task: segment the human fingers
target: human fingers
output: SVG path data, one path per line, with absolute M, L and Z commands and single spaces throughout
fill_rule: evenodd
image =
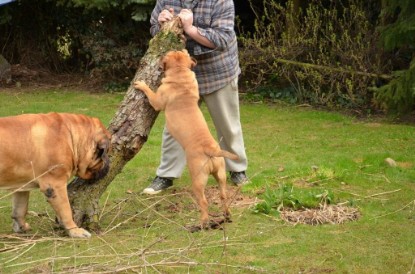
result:
M 193 12 L 189 9 L 181 9 L 180 13 L 178 14 L 181 15 L 193 15 Z
M 178 15 L 182 22 L 184 29 L 187 26 L 191 26 L 193 23 L 193 12 L 191 10 L 187 9 L 182 9 Z
M 163 22 L 170 21 L 173 17 L 173 13 L 174 13 L 173 9 L 168 10 L 166 9 L 165 9 L 159 14 L 158 18 L 158 22 L 161 23 L 165 23 Z

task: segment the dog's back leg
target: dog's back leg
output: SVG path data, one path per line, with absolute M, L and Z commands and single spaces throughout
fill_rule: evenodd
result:
M 205 195 L 205 186 L 206 186 L 209 174 L 204 171 L 205 167 L 200 165 L 200 159 L 193 159 L 189 162 L 188 158 L 188 163 L 189 171 L 192 182 L 192 190 L 200 209 L 201 214 L 200 221 L 202 228 L 204 228 L 208 225 L 209 221 L 208 210 L 208 202 Z
M 220 157 L 216 157 L 218 158 L 211 158 L 214 163 L 214 169 L 212 172 L 212 174 L 217 182 L 219 186 L 220 196 L 222 204 L 222 208 L 224 213 L 224 216 L 226 220 L 230 220 L 231 213 L 230 212 L 228 205 L 227 189 L 226 182 L 227 178 L 226 177 L 225 163 L 224 158 Z

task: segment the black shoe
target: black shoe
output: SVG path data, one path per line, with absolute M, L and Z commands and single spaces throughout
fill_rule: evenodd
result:
M 170 187 L 173 185 L 173 180 L 169 178 L 162 177 L 156 176 L 148 187 L 143 190 L 143 193 L 152 195 L 161 192 L 161 191 Z
M 241 186 L 246 184 L 250 182 L 249 181 L 245 173 L 245 171 L 237 172 L 232 172 L 231 170 L 230 174 L 230 178 L 233 183 L 238 186 Z

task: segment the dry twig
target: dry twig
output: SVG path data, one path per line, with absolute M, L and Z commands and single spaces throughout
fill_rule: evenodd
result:
M 319 208 L 311 209 L 297 210 L 287 209 L 283 209 L 281 213 L 281 217 L 284 221 L 295 224 L 302 224 L 317 225 L 329 223 L 330 224 L 340 224 L 344 223 L 348 221 L 354 221 L 360 217 L 360 212 L 355 208 L 348 207 L 344 206 L 334 205 L 324 205 Z

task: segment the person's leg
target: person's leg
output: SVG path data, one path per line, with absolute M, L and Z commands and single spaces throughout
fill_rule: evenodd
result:
M 163 131 L 162 140 L 161 157 L 160 164 L 156 172 L 156 176 L 152 182 L 147 188 L 143 190 L 143 193 L 150 194 L 156 194 L 169 187 L 173 185 L 173 180 L 180 177 L 183 171 L 186 164 L 185 155 L 184 151 L 180 145 L 169 133 L 166 126 Z
M 243 177 L 237 178 L 231 178 L 235 184 L 246 183 L 247 179 L 245 174 L 248 164 L 244 143 L 239 110 L 239 98 L 237 82 L 237 78 L 222 89 L 207 95 L 203 95 L 203 101 L 205 102 L 216 128 L 218 141 L 222 149 L 229 151 L 239 156 L 239 160 L 233 161 L 235 160 L 225 159 L 227 170 L 236 175 L 240 175 Z
M 163 131 L 162 140 L 161 157 L 160 164 L 155 174 L 160 177 L 171 178 L 173 179 L 178 178 L 181 176 L 186 164 L 185 153 L 183 149 L 179 143 L 171 136 L 166 127 L 165 127 Z

